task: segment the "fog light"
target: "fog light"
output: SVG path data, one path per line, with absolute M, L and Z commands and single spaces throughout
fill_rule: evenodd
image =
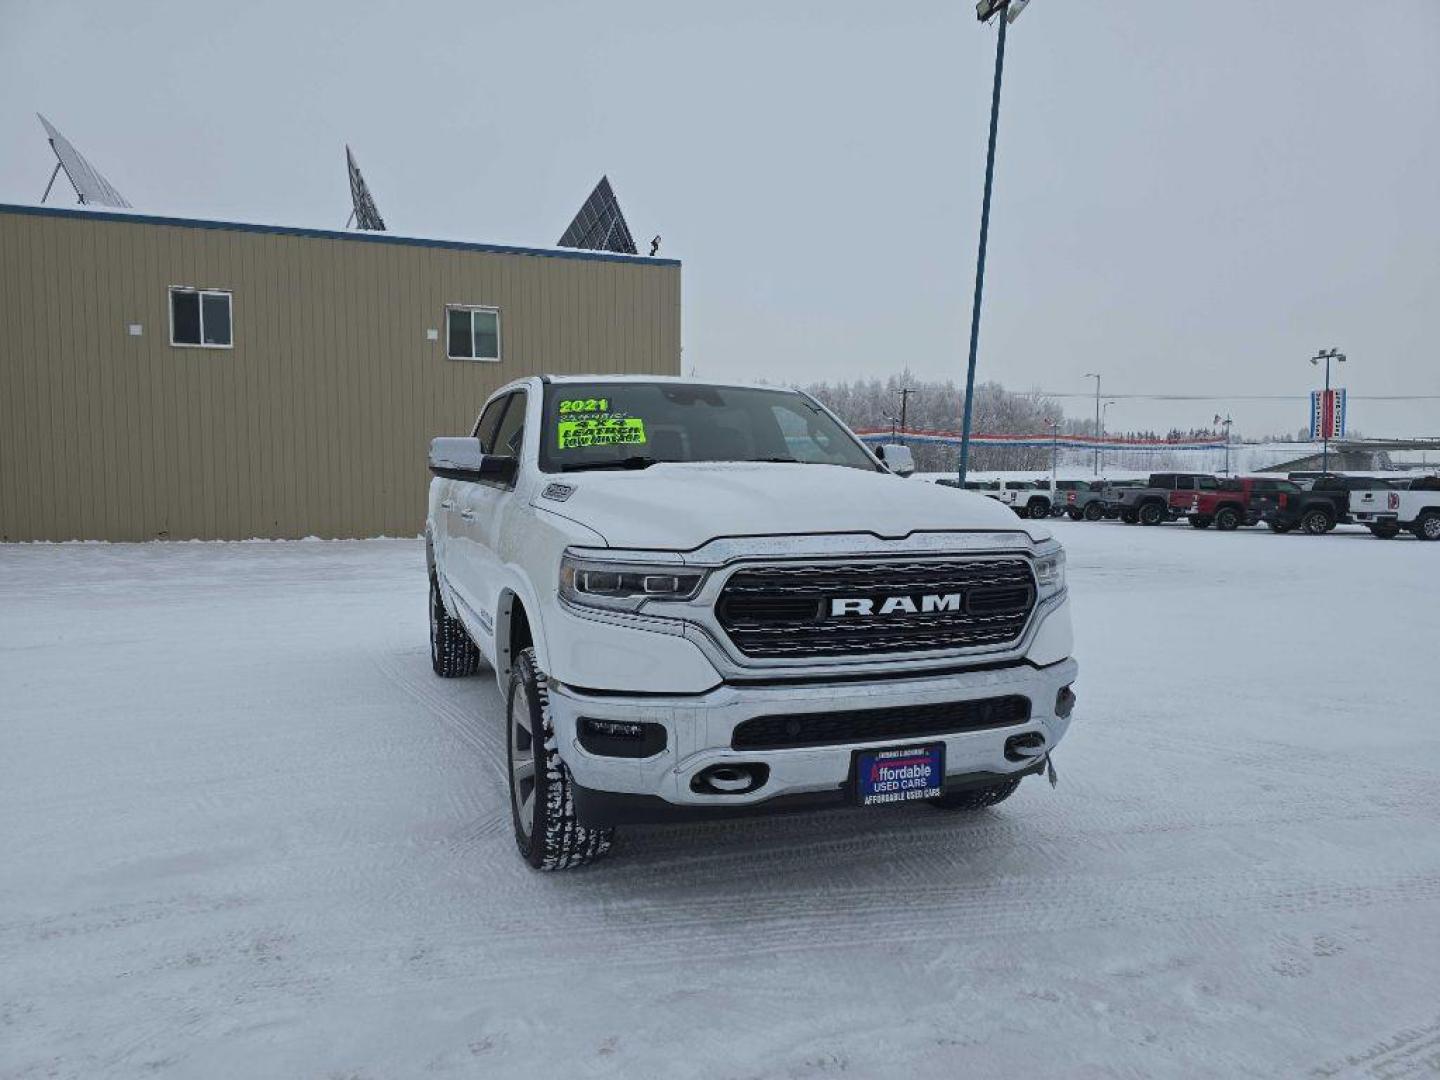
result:
M 1055 713 L 1059 718 L 1068 719 L 1071 715 L 1077 700 L 1076 696 L 1068 685 L 1058 692 L 1055 705 Z
M 593 754 L 612 757 L 643 758 L 652 756 L 664 750 L 667 744 L 666 730 L 662 725 L 645 722 L 611 720 L 585 717 L 578 720 L 579 740 L 583 748 Z

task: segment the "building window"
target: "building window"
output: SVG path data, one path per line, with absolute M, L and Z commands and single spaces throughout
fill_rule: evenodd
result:
M 495 362 L 500 359 L 500 329 L 498 309 L 489 307 L 449 306 L 447 310 L 447 354 L 449 358 Z
M 175 287 L 170 289 L 170 306 L 171 344 L 177 346 L 232 348 L 232 297 L 230 292 L 224 291 Z

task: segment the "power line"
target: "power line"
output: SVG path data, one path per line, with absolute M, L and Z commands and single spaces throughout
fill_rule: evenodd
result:
M 1301 401 L 1307 398 L 1307 394 L 1261 395 L 1235 394 L 1215 395 L 1165 394 L 1136 394 L 1112 393 L 1105 395 L 1112 398 L 1129 400 L 1226 402 L 1237 401 Z M 1440 395 L 1366 395 L 1348 394 L 1349 400 L 1372 401 L 1417 401 L 1440 400 Z M 1091 398 L 1094 394 L 1087 392 L 1059 392 L 1038 390 L 1029 392 L 1040 396 L 1054 398 Z

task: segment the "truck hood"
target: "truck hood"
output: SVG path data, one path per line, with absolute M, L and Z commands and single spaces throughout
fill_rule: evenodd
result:
M 642 470 L 580 472 L 553 476 L 554 481 L 574 489 L 563 502 L 537 493 L 531 505 L 583 524 L 602 535 L 615 548 L 689 551 L 721 537 L 868 532 L 885 539 L 925 531 L 997 531 L 1025 533 L 1036 541 L 1050 538 L 1048 529 L 1018 519 L 1014 512 L 988 497 L 918 480 L 836 466 L 777 463 L 661 463 Z

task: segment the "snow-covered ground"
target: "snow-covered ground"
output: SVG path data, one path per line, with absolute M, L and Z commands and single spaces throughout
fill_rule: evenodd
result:
M 1435 613 L 1440 607 L 1440 546 L 1343 530 L 1321 538 L 1061 522 L 1055 528 L 1069 546 L 1082 674 L 1078 718 L 1057 759 L 1060 788 L 1030 779 L 1004 807 L 969 818 L 915 806 L 625 833 L 611 859 L 585 873 L 536 875 L 513 854 L 501 767 L 500 699 L 491 677 L 443 683 L 427 667 L 423 556 L 419 542 L 7 546 L 0 557 L 0 1077 L 547 1077 L 1422 1076 L 1440 1072 L 1440 691 Z

